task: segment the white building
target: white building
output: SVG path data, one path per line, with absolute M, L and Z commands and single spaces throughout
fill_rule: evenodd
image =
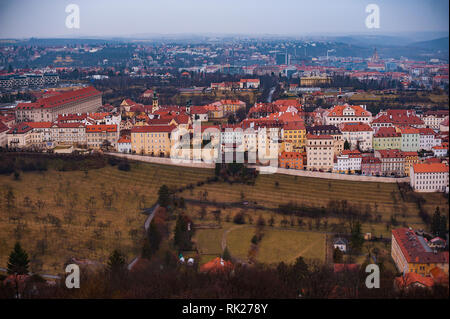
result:
M 361 122 L 361 123 L 370 124 L 372 121 L 372 116 L 371 112 L 367 111 L 365 106 L 361 105 L 350 105 L 347 104 L 343 105 L 337 105 L 333 108 L 327 111 L 324 115 L 325 125 L 338 125 L 342 123 Z
M 361 170 L 362 155 L 361 154 L 358 150 L 344 150 L 341 155 L 337 155 L 333 170 L 336 172 L 342 172 L 357 171 Z
M 435 157 L 446 157 L 448 153 L 448 148 L 444 146 L 438 145 L 440 146 L 436 146 L 432 147 L 432 150 Z
M 449 180 L 449 169 L 447 165 L 443 163 L 418 163 L 420 164 L 415 164 L 410 167 L 410 184 L 414 191 L 421 192 L 448 192 Z
M 441 145 L 442 141 L 442 139 L 437 136 L 433 129 L 429 128 L 420 128 L 419 131 L 419 149 L 428 150 L 428 151 L 432 149 L 435 146 Z
M 344 140 L 347 140 L 351 147 L 351 149 L 359 149 L 363 151 L 368 151 L 372 150 L 373 131 L 371 127 L 367 124 L 363 123 L 347 123 L 343 125 L 341 130 L 342 134 Z

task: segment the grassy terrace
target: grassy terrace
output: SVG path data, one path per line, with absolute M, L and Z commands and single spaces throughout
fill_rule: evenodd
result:
M 53 169 L 43 172 L 21 172 L 19 180 L 15 180 L 13 176 L 0 175 L 0 267 L 5 267 L 8 256 L 16 240 L 20 239 L 23 246 L 29 253 L 32 261 L 32 271 L 54 274 L 61 272 L 63 263 L 70 257 L 87 258 L 104 262 L 113 249 L 118 248 L 124 252 L 129 260 L 138 253 L 143 234 L 142 227 L 145 217 L 141 212 L 141 207 L 148 207 L 155 202 L 159 187 L 163 184 L 173 187 L 204 181 L 214 174 L 213 170 L 159 165 L 146 163 L 131 163 L 131 171 L 120 171 L 115 165 L 87 171 L 57 171 Z M 186 210 L 196 223 L 215 224 L 211 211 L 219 208 L 213 206 L 213 201 L 222 202 L 254 201 L 267 208 L 275 208 L 290 201 L 315 207 L 326 206 L 330 199 L 345 200 L 364 209 L 367 204 L 381 215 L 384 222 L 363 224 L 363 230 L 389 237 L 391 231 L 384 226 L 394 212 L 399 222 L 414 226 L 423 226 L 416 205 L 402 200 L 395 184 L 329 180 L 280 175 L 259 175 L 254 186 L 238 184 L 218 183 L 207 184 L 177 194 L 186 198 L 198 199 L 201 192 L 208 191 L 207 219 L 201 221 L 197 218 L 200 207 L 188 204 Z M 226 231 L 226 244 L 233 256 L 242 259 L 247 257 L 258 216 L 263 216 L 267 220 L 273 215 L 276 220 L 274 227 L 266 226 L 256 256 L 257 261 L 266 263 L 289 262 L 300 256 L 307 258 L 324 260 L 325 248 L 325 232 L 329 232 L 330 228 L 307 227 L 310 221 L 314 226 L 314 221 L 304 217 L 304 226 L 280 227 L 282 217 L 269 210 L 245 210 L 246 218 L 252 216 L 255 223 L 237 226 L 225 220 L 228 214 L 231 218 L 242 208 L 220 208 L 222 212 L 221 228 L 196 230 L 195 240 L 203 262 L 221 254 L 223 238 Z M 442 212 L 448 210 L 448 200 L 441 194 L 423 194 L 426 201 L 425 207 L 431 215 L 438 205 Z M 5 197 L 11 189 L 15 198 L 15 209 L 7 209 Z M 327 219 L 328 224 L 339 224 L 343 221 L 335 217 Z M 104 203 L 107 196 L 112 198 L 110 207 Z M 39 200 L 45 204 L 41 207 L 37 204 Z M 31 204 L 26 203 L 26 196 Z
M 1 200 L 0 221 L 0 267 L 6 266 L 8 256 L 16 240 L 20 240 L 32 259 L 33 271 L 52 274 L 61 272 L 63 263 L 70 257 L 93 259 L 104 262 L 114 248 L 120 248 L 130 260 L 138 251 L 139 243 L 142 237 L 145 215 L 141 214 L 141 207 L 149 207 L 156 201 L 158 188 L 163 184 L 173 187 L 206 179 L 213 171 L 202 169 L 188 169 L 144 163 L 133 163 L 130 171 L 126 172 L 111 166 L 89 170 L 87 174 L 82 171 L 56 171 L 52 169 L 42 173 L 36 172 L 21 173 L 18 181 L 12 176 L 0 175 L 0 195 Z M 10 188 L 14 192 L 16 209 L 11 210 L 6 209 L 5 196 Z M 103 199 L 104 194 L 112 196 L 111 207 L 106 209 Z M 25 196 L 31 200 L 30 208 L 25 203 Z M 38 209 L 37 200 L 44 202 L 44 206 Z M 88 209 L 87 203 L 93 196 L 92 206 Z M 67 221 L 70 215 L 74 216 L 71 222 Z M 62 202 L 57 203 L 57 197 L 62 198 Z

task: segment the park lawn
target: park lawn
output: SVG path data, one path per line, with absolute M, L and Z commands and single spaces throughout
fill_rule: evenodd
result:
M 255 227 L 243 225 L 236 225 L 232 227 L 226 237 L 227 239 L 227 247 L 232 257 L 247 262 L 248 258 L 248 254 L 251 246 L 251 240 L 254 235 L 255 231 Z
M 141 241 L 143 237 L 143 224 L 146 216 L 141 213 L 143 207 L 150 207 L 156 200 L 159 187 L 164 184 L 172 188 L 205 180 L 213 174 L 212 170 L 167 166 L 143 163 L 132 163 L 130 172 L 122 171 L 112 166 L 86 171 L 57 171 L 50 169 L 44 172 L 21 172 L 19 181 L 10 176 L 0 175 L 0 195 L 1 199 L 0 220 L 0 267 L 6 267 L 8 257 L 16 241 L 20 242 L 31 258 L 31 271 L 46 274 L 62 273 L 64 262 L 73 257 L 84 258 L 105 262 L 113 249 L 120 249 L 129 262 L 139 253 Z M 15 208 L 7 210 L 4 198 L 10 188 L 15 196 Z M 111 208 L 106 207 L 103 200 L 105 194 L 113 196 Z M 40 200 L 46 204 L 39 210 L 36 204 Z M 71 212 L 74 219 L 70 222 L 64 219 Z M 93 196 L 91 209 L 87 208 L 87 201 Z M 25 205 L 25 197 L 29 198 L 31 205 Z M 47 220 L 49 215 L 54 222 Z M 62 199 L 57 205 L 57 198 Z
M 295 261 L 297 257 L 302 257 L 307 260 L 319 260 L 324 263 L 325 257 L 326 234 L 315 232 L 306 232 L 293 230 L 275 229 L 266 228 L 264 231 L 264 236 L 259 245 L 257 256 L 256 258 L 258 262 L 269 264 L 275 264 L 280 262 L 291 263 Z
M 196 244 L 199 254 L 204 255 L 213 255 L 222 256 L 222 249 L 221 244 L 223 232 L 227 230 L 220 228 L 216 229 L 199 229 L 195 231 L 195 235 L 193 240 Z

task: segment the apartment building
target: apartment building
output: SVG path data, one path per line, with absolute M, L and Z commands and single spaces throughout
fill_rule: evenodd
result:
M 344 105 L 337 105 L 331 109 L 327 111 L 324 117 L 325 123 L 323 124 L 330 125 L 338 125 L 343 123 L 362 122 L 360 123 L 370 124 L 372 120 L 372 113 L 366 110 L 365 106 L 359 105 L 350 105 L 346 104 Z
M 430 272 L 437 267 L 448 274 L 448 251 L 436 251 L 430 247 L 428 245 L 423 236 L 417 235 L 414 230 L 406 228 L 392 229 L 391 255 L 398 271 L 404 274 L 409 273 L 415 273 L 424 276 L 430 276 Z
M 102 94 L 93 87 L 86 87 L 72 91 L 58 92 L 48 97 L 38 99 L 36 102 L 28 103 L 20 103 L 15 107 L 16 119 L 17 122 L 39 122 L 48 121 L 52 122 L 56 120 L 59 114 L 72 114 L 95 112 L 98 108 L 102 106 Z
M 396 131 L 394 127 L 381 127 L 373 136 L 373 150 L 394 149 L 401 149 L 402 141 L 401 134 Z
M 307 170 L 319 170 L 332 171 L 334 164 L 334 138 L 330 135 L 318 135 L 308 134 L 306 140 L 307 166 Z
M 118 125 L 112 124 L 113 125 L 100 124 L 98 125 L 87 125 L 85 129 L 86 137 L 87 147 L 93 149 L 98 149 L 104 146 L 110 146 L 116 148 L 117 143 L 119 135 Z
M 351 149 L 358 149 L 364 151 L 368 151 L 372 150 L 373 131 L 370 125 L 363 123 L 347 123 L 343 125 L 341 130 L 343 139 L 347 141 L 350 145 Z
M 136 126 L 131 129 L 131 146 L 132 152 L 145 155 L 160 156 L 170 156 L 172 142 L 171 141 L 171 136 L 172 132 L 177 128 L 173 125 L 162 125 L 160 126 Z
M 386 150 L 379 150 L 375 151 L 374 155 L 381 160 L 382 174 L 386 176 L 394 175 L 397 176 L 404 176 L 405 172 L 404 166 L 405 166 L 404 154 L 401 150 L 395 149 L 390 149 Z
M 444 163 L 420 163 L 414 164 L 410 167 L 410 184 L 414 191 L 421 192 L 448 192 L 449 182 L 449 167 Z
M 333 145 L 334 155 L 339 155 L 344 149 L 344 141 L 342 133 L 339 129 L 339 128 L 333 125 L 317 125 L 313 126 L 310 126 L 306 128 L 306 134 L 319 135 L 328 135 L 333 137 Z
M 361 169 L 362 158 L 362 154 L 357 150 L 344 150 L 341 155 L 336 156 L 333 171 L 341 173 L 344 173 L 360 171 Z

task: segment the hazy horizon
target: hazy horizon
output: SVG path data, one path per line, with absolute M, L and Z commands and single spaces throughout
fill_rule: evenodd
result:
M 0 38 L 99 37 L 133 37 L 141 35 L 165 36 L 176 35 L 206 35 L 277 36 L 296 37 L 316 35 L 331 36 L 351 34 L 378 35 L 387 35 L 403 33 L 448 33 L 449 13 L 449 2 L 445 0 L 393 0 L 368 1 L 354 0 L 332 1 L 318 0 L 314 2 L 297 0 L 253 0 L 220 2 L 216 0 L 154 0 L 146 2 L 141 0 L 129 0 L 125 3 L 114 0 L 103 0 L 91 1 L 85 0 L 65 1 L 35 0 L 27 1 L 23 0 L 11 1 L 0 0 Z M 380 29 L 368 29 L 365 25 L 366 18 L 369 14 L 364 11 L 369 3 L 376 3 L 380 9 Z M 80 7 L 80 29 L 70 29 L 65 26 L 65 20 L 69 14 L 65 12 L 66 6 L 72 3 Z

